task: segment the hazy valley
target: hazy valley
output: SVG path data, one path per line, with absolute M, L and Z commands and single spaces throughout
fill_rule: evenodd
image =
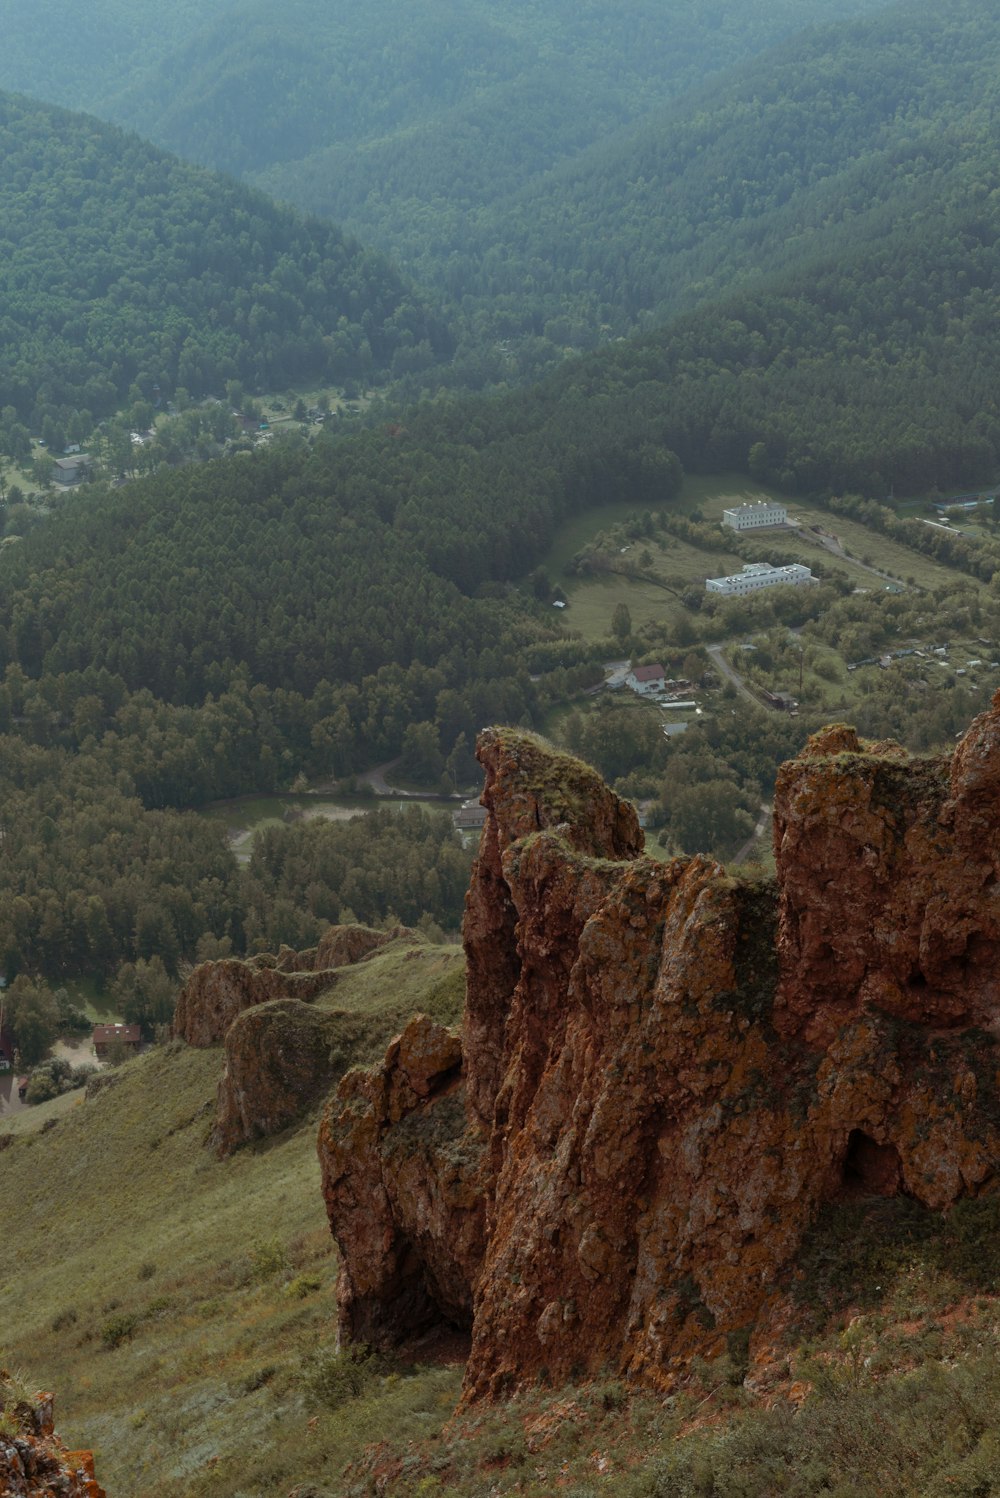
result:
M 3 1255 L 2 1438 L 48 1440 L 21 1394 L 53 1387 L 63 1438 L 94 1453 L 108 1495 L 530 1494 L 989 1493 L 1000 1483 L 990 1424 L 996 1381 L 993 886 L 996 844 L 993 695 L 1000 687 L 997 63 L 1000 25 L 986 4 L 653 4 L 372 7 L 99 4 L 85 19 L 55 1 L 0 0 L 6 35 L 0 98 L 0 1054 L 0 1179 L 15 1210 Z M 91 1054 L 94 1026 L 134 1026 L 141 1056 Z M 767 568 L 809 568 L 808 586 L 763 586 Z M 780 522 L 738 529 L 730 514 L 767 505 Z

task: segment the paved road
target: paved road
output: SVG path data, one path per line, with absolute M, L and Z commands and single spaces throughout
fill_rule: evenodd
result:
M 386 773 L 396 768 L 401 763 L 402 755 L 392 760 L 365 772 L 357 773 L 357 782 L 370 784 L 375 792 L 376 796 L 398 799 L 410 799 L 447 803 L 461 803 L 465 798 L 461 793 L 445 794 L 428 790 L 407 790 L 390 785 L 385 778 Z
M 736 863 L 742 863 L 746 861 L 755 844 L 761 837 L 770 824 L 772 816 L 772 806 L 767 803 L 762 803 L 757 823 L 752 834 L 736 853 L 732 861 Z
M 759 697 L 754 694 L 741 677 L 725 659 L 722 645 L 709 645 L 705 648 L 722 676 L 734 686 L 739 694 L 759 708 L 763 705 Z

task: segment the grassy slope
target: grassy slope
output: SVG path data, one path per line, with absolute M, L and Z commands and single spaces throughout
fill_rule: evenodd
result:
M 222 1060 L 221 1051 L 170 1046 L 125 1065 L 115 1085 L 86 1102 L 74 1094 L 20 1117 L 16 1143 L 0 1153 L 0 1184 L 5 1202 L 18 1205 L 5 1237 L 4 1273 L 0 1289 L 0 1361 L 58 1393 L 60 1426 L 68 1442 L 96 1446 L 101 1477 L 115 1498 L 177 1498 L 195 1492 L 230 1498 L 239 1490 L 272 1495 L 284 1483 L 340 1465 L 389 1425 L 406 1430 L 409 1405 L 428 1406 L 440 1422 L 453 1405 L 458 1381 L 454 1370 L 434 1370 L 381 1387 L 369 1415 L 356 1411 L 349 1424 L 312 1426 L 299 1375 L 305 1355 L 333 1339 L 336 1262 L 320 1193 L 315 1114 L 278 1138 L 220 1163 L 205 1147 Z M 360 1051 L 377 1054 L 404 1015 L 420 1007 L 451 1018 L 461 1004 L 463 959 L 459 948 L 395 945 L 345 973 L 335 995 L 337 1006 L 366 1017 Z
M 311 1369 L 332 1369 L 336 1262 L 320 1198 L 314 1120 L 221 1163 L 204 1146 L 222 1054 L 175 1045 L 126 1064 L 115 1085 L 94 1098 L 32 1112 L 36 1132 L 0 1152 L 0 1186 L 9 1211 L 0 1299 L 0 1362 L 57 1391 L 60 1426 L 68 1441 L 97 1447 L 99 1474 L 114 1498 L 273 1498 L 299 1484 L 317 1483 L 315 1495 L 478 1498 L 485 1493 L 550 1498 L 554 1491 L 625 1498 L 832 1492 L 848 1495 L 992 1492 L 1000 1467 L 990 1416 L 1000 1387 L 997 1347 L 997 1197 L 964 1204 L 943 1220 L 903 1200 L 838 1207 L 816 1228 L 790 1290 L 791 1325 L 777 1347 L 777 1395 L 814 1390 L 799 1416 L 782 1397 L 769 1409 L 742 1387 L 746 1348 L 696 1371 L 694 1386 L 667 1398 L 630 1393 L 614 1377 L 578 1388 L 525 1390 L 515 1401 L 451 1417 L 462 1377 L 457 1362 L 362 1372 L 356 1392 L 319 1407 L 307 1397 Z M 396 945 L 345 974 L 337 999 L 373 1018 L 392 1002 L 441 1004 L 440 980 L 454 991 L 458 950 Z

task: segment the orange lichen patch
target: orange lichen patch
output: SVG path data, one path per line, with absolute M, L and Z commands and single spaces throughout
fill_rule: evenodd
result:
M 5 1416 L 14 1423 L 15 1430 L 0 1441 L 0 1492 L 7 1498 L 46 1498 L 58 1492 L 64 1498 L 106 1498 L 105 1490 L 96 1481 L 93 1457 L 90 1451 L 68 1451 L 53 1430 L 53 1396 L 49 1393 L 37 1393 L 29 1399 L 14 1389 L 7 1374 L 0 1370 L 0 1394 L 5 1404 Z

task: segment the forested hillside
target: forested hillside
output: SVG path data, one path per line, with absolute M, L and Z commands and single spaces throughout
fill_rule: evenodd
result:
M 279 12 L 261 0 L 211 7 L 197 19 L 187 6 L 145 17 L 142 7 L 122 15 L 112 0 L 97 6 L 92 35 L 81 34 L 74 16 L 62 27 L 65 0 L 3 0 L 10 40 L 0 65 L 0 84 L 87 108 L 193 160 L 237 173 L 308 212 L 321 212 L 385 252 L 426 286 L 434 285 L 457 306 L 469 297 L 480 314 L 469 326 L 468 343 L 516 338 L 515 358 L 465 354 L 457 371 L 459 383 L 537 374 L 566 345 L 589 346 L 602 327 L 630 326 L 629 288 L 605 285 L 597 298 L 611 309 L 597 313 L 593 281 L 565 259 L 574 235 L 559 249 L 554 272 L 544 262 L 552 248 L 526 226 L 536 202 L 588 194 L 589 152 L 625 132 L 624 154 L 632 150 L 631 127 L 778 41 L 820 21 L 878 11 L 883 0 L 688 1 L 665 8 L 654 0 L 517 3 L 498 9 L 482 0 L 431 0 L 403 9 L 386 0 L 364 7 L 293 0 Z M 547 174 L 579 162 L 583 180 L 552 184 Z M 413 371 L 426 371 L 438 349 L 422 349 L 407 361 Z M 613 228 L 612 264 L 634 247 Z M 589 209 L 582 202 L 575 236 L 584 237 Z M 536 345 L 544 321 L 563 319 Z M 71 62 L 62 54 L 63 37 L 74 46 Z
M 201 163 L 243 173 L 302 158 L 323 147 L 376 142 L 431 125 L 434 133 L 423 149 L 444 150 L 449 123 L 463 124 L 465 105 L 484 105 L 477 172 L 482 179 L 490 164 L 522 176 L 598 137 L 611 124 L 632 117 L 815 20 L 872 11 L 879 0 L 744 0 L 739 4 L 681 0 L 667 9 L 651 0 L 593 0 L 583 7 L 566 0 L 513 0 L 499 9 L 484 0 L 425 0 L 406 8 L 381 0 L 360 8 L 341 1 L 290 0 L 279 12 L 262 0 L 222 0 L 157 8 L 146 1 L 94 0 L 85 18 L 64 0 L 2 0 L 5 46 L 0 65 L 0 86 L 90 110 Z M 542 88 L 555 91 L 556 108 L 527 122 L 519 146 L 530 143 L 530 155 L 511 150 L 488 118 L 502 112 L 508 128 L 516 128 L 523 99 L 533 95 L 539 112 Z M 466 144 L 453 141 L 459 160 Z
M 295 196 L 330 207 L 393 252 L 419 276 L 462 298 L 483 332 L 505 337 L 544 322 L 544 337 L 558 348 L 633 329 L 704 304 L 746 282 L 853 257 L 870 243 L 892 240 L 895 255 L 928 231 L 928 210 L 981 200 L 986 208 L 994 185 L 996 65 L 1000 50 L 1000 17 L 982 0 L 965 0 L 943 7 L 909 0 L 870 20 L 857 19 L 807 32 L 594 146 L 544 176 L 508 187 L 500 176 L 495 203 L 464 202 L 442 223 L 442 185 L 432 176 L 424 181 L 412 157 L 382 154 L 379 173 L 406 198 L 368 191 L 362 160 L 339 160 L 325 190 L 320 172 Z M 433 220 L 419 209 L 422 197 L 438 205 Z
M 595 505 L 626 500 L 647 536 L 677 495 L 682 471 L 736 470 L 824 501 L 844 491 L 879 498 L 992 480 L 1000 463 L 997 130 L 990 102 L 998 23 L 970 0 L 940 17 L 910 5 L 898 36 L 879 23 L 821 34 L 742 94 L 707 91 L 701 113 L 678 115 L 670 165 L 651 155 L 646 189 L 588 228 L 580 297 L 597 297 L 602 276 L 629 290 L 612 263 L 616 232 L 660 233 L 665 254 L 635 257 L 635 302 L 675 313 L 695 292 L 675 292 L 664 275 L 700 276 L 705 300 L 639 341 L 616 340 L 531 387 L 486 398 L 448 396 L 375 414 L 363 433 L 279 442 L 249 457 L 158 472 L 118 490 L 92 486 L 0 549 L 0 731 L 39 752 L 10 757 L 23 829 L 45 799 L 62 808 L 50 838 L 74 873 L 44 878 L 29 834 L 9 842 L 20 859 L 1 935 L 10 968 L 44 961 L 43 931 L 72 930 L 73 961 L 149 960 L 136 904 L 89 937 L 77 918 L 94 895 L 85 847 L 118 817 L 142 819 L 236 794 L 284 791 L 300 778 L 342 779 L 398 754 L 421 783 L 456 785 L 475 773 L 470 757 L 475 731 L 491 719 L 542 726 L 550 709 L 592 681 L 603 646 L 563 635 L 540 564 L 559 524 Z M 7 182 L 7 430 L 89 398 L 91 414 L 155 382 L 291 378 L 436 339 L 435 325 L 383 266 L 322 227 L 94 123 L 8 99 L 2 176 Z M 873 508 L 870 524 L 988 585 L 1000 561 L 996 539 L 968 543 Z M 248 940 L 240 902 L 219 891 L 162 939 L 166 959 L 188 957 L 203 935 Z M 116 789 L 82 821 L 54 792 L 74 754 L 88 783 Z M 215 880 L 215 844 L 193 847 L 191 883 Z M 112 885 L 129 883 L 129 848 L 148 844 L 149 830 L 123 840 Z M 689 642 L 724 626 L 708 616 L 684 620 Z M 483 284 L 503 312 L 502 285 Z M 45 878 L 62 891 L 54 914 Z
M 448 350 L 444 332 L 381 256 L 363 251 L 329 225 L 308 221 L 227 179 L 185 163 L 98 121 L 11 96 L 0 96 L 0 399 L 5 425 L 30 423 L 38 431 L 46 414 L 87 434 L 89 418 L 105 416 L 131 395 L 171 394 L 178 384 L 195 396 L 220 390 L 229 378 L 279 388 L 303 379 L 368 377 L 385 369 L 401 342 L 431 340 L 441 354 Z

